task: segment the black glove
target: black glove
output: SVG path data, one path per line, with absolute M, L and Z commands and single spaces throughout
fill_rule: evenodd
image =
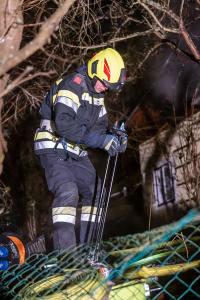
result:
M 125 125 L 123 122 L 120 127 L 114 126 L 112 129 L 114 135 L 117 136 L 118 140 L 119 140 L 120 146 L 118 152 L 121 153 L 125 152 L 127 147 L 128 141 L 128 136 L 126 132 Z
M 107 151 L 110 156 L 114 156 L 119 152 L 120 148 L 120 143 L 118 137 L 117 137 L 114 135 L 107 134 L 103 143 L 102 148 Z
M 123 134 L 125 135 L 121 135 L 119 138 L 120 147 L 119 148 L 119 153 L 122 153 L 126 151 L 127 146 L 128 142 L 128 138 L 127 134 Z

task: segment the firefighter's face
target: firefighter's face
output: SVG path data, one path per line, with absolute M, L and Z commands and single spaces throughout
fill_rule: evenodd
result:
M 94 86 L 94 88 L 97 93 L 101 93 L 106 91 L 107 89 L 108 91 L 108 87 L 107 87 L 99 80 L 97 80 Z

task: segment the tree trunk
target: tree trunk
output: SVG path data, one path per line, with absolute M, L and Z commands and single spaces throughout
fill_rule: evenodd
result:
M 19 49 L 22 37 L 23 27 L 23 19 L 21 6 L 23 2 L 20 0 L 0 0 L 0 59 L 0 64 L 4 63 L 7 59 L 12 58 Z M 0 98 L 0 174 L 2 173 L 3 167 L 3 163 L 6 151 L 7 151 L 7 144 L 3 132 L 1 114 L 4 103 L 3 98 Z M 6 74 L 6 75 L 0 78 L 0 95 L 7 85 L 10 76 Z

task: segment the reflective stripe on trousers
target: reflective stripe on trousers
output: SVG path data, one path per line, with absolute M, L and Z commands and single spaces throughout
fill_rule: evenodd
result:
M 75 224 L 76 216 L 76 209 L 73 207 L 56 207 L 52 208 L 52 214 L 53 222 L 54 224 L 60 222 L 64 222 L 68 223 Z
M 47 182 L 49 190 L 54 194 L 54 199 L 52 209 L 52 214 L 54 231 L 53 235 L 54 241 L 54 249 L 65 249 L 78 243 L 85 243 L 90 241 L 92 226 L 90 226 L 96 219 L 97 205 L 100 193 L 100 181 L 96 175 L 96 172 L 92 164 L 87 156 L 82 157 L 78 160 L 74 160 L 70 158 L 66 160 L 62 160 L 57 157 L 56 154 L 45 154 L 40 156 L 41 163 L 44 168 Z M 80 198 L 82 205 L 82 211 L 80 220 L 77 219 L 77 214 L 76 209 Z M 80 224 L 80 230 L 78 240 L 76 239 L 75 230 L 75 224 Z
M 99 210 L 99 215 L 97 219 L 97 207 L 93 206 L 94 207 L 90 206 L 83 206 L 82 208 L 81 217 L 81 221 L 89 222 L 87 221 L 93 222 L 97 221 L 98 223 L 100 220 L 100 218 L 102 209 Z

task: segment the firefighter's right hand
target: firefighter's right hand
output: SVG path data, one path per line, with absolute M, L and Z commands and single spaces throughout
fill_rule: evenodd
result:
M 103 146 L 102 148 L 107 151 L 110 156 L 114 156 L 119 152 L 120 148 L 120 143 L 118 139 L 115 135 L 107 134 L 104 141 Z

